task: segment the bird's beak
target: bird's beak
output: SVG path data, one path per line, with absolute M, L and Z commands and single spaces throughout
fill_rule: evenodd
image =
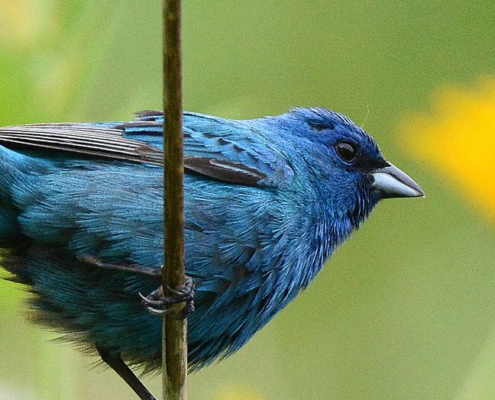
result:
M 380 191 L 383 198 L 412 197 L 425 197 L 425 194 L 419 185 L 400 169 L 389 163 L 389 166 L 375 170 L 371 175 L 374 180 L 372 184 L 372 187 Z

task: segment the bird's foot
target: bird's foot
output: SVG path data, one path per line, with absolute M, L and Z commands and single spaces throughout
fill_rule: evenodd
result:
M 165 296 L 163 286 L 159 287 L 147 296 L 145 296 L 140 293 L 139 294 L 142 300 L 144 307 L 152 314 L 162 316 L 171 312 L 174 304 L 185 302 L 186 306 L 182 310 L 176 317 L 178 319 L 182 319 L 186 318 L 194 312 L 195 308 L 194 304 L 195 286 L 193 279 L 190 277 L 186 276 L 183 284 L 176 289 L 168 287 L 168 291 L 172 294 Z
M 191 277 L 185 276 L 185 282 L 176 289 L 167 288 L 170 295 L 165 296 L 162 285 L 145 297 L 141 292 L 139 295 L 145 308 L 153 315 L 163 315 L 171 313 L 173 309 L 172 305 L 185 302 L 186 304 L 175 318 L 182 319 L 186 318 L 195 311 L 194 301 L 195 287 L 194 281 Z M 113 270 L 137 274 L 157 279 L 162 279 L 162 268 L 142 268 L 137 265 L 131 264 L 117 264 L 107 263 L 93 256 L 81 256 L 77 259 L 86 264 L 100 268 Z

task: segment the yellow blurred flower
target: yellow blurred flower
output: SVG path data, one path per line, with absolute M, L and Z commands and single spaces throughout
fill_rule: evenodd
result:
M 495 78 L 480 78 L 473 88 L 452 87 L 438 90 L 433 96 L 434 104 L 433 112 L 427 113 L 418 113 L 405 118 L 401 124 L 401 129 L 404 134 L 404 147 L 416 158 L 423 159 L 428 166 L 436 169 L 465 194 L 470 201 L 495 223 Z
M 215 400 L 267 400 L 256 393 L 251 389 L 246 387 L 241 387 L 237 385 L 232 385 L 219 392 L 215 398 Z
M 56 2 L 49 0 L 0 0 L 0 39 L 3 45 L 28 47 L 40 41 L 39 38 L 42 33 L 48 34 L 52 33 L 56 28 L 55 8 Z

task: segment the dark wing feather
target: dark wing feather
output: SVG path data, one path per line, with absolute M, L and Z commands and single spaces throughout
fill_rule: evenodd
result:
M 83 124 L 38 124 L 32 125 L 15 126 L 0 128 L 0 144 L 14 148 L 41 148 L 71 153 L 137 162 L 149 163 L 162 165 L 162 151 L 141 141 L 124 138 L 122 130 Z
M 191 171 L 225 182 L 252 186 L 256 186 L 262 181 L 268 178 L 266 175 L 255 169 L 247 166 L 240 163 L 223 160 L 219 160 L 211 158 L 190 156 L 185 156 L 184 160 L 185 168 Z

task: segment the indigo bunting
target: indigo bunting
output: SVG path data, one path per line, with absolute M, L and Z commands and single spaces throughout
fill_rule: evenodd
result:
M 385 160 L 374 139 L 344 115 L 322 108 L 299 108 L 282 115 L 251 120 L 232 120 L 194 113 L 184 113 L 185 179 L 185 244 L 186 272 L 195 284 L 195 312 L 188 316 L 188 361 L 190 370 L 197 369 L 235 352 L 312 281 L 336 248 L 364 221 L 378 201 L 385 198 L 425 196 L 420 187 L 403 172 Z M 13 274 L 13 280 L 29 285 L 33 294 L 30 304 L 38 321 L 99 352 L 105 362 L 122 375 L 126 375 L 124 360 L 131 365 L 151 370 L 161 365 L 162 319 L 147 311 L 139 294 L 151 294 L 160 284 L 159 269 L 163 262 L 163 191 L 162 140 L 164 119 L 160 111 L 144 111 L 132 122 L 44 124 L 0 128 L 0 245 L 3 249 L 2 266 Z M 121 270 L 107 265 L 133 266 Z

